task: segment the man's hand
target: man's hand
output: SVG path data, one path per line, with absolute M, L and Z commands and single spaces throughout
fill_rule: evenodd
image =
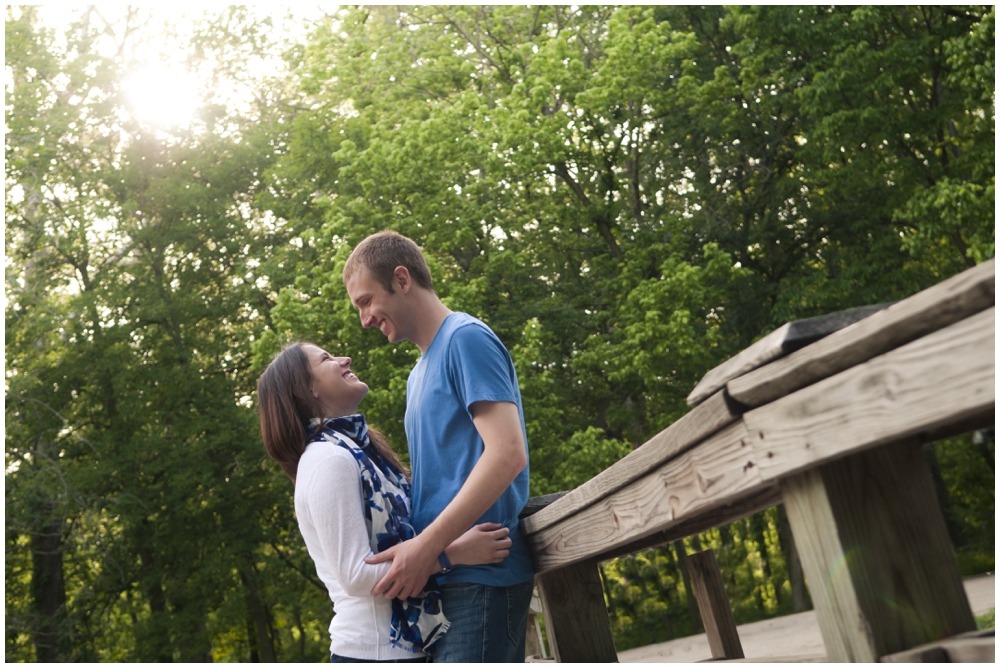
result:
M 419 537 L 397 544 L 382 552 L 365 559 L 368 564 L 374 564 L 393 561 L 389 571 L 375 586 L 371 592 L 372 596 L 383 595 L 386 599 L 397 598 L 404 600 L 418 594 L 423 590 L 430 576 L 440 570 L 438 559 L 439 552 L 428 548 Z
M 508 556 L 512 541 L 509 537 L 509 529 L 497 523 L 483 523 L 473 527 L 460 536 L 445 550 L 450 562 L 455 565 L 474 565 L 500 563 Z
M 389 571 L 372 590 L 372 595 L 404 599 L 417 594 L 423 589 L 430 576 L 439 570 L 438 555 L 480 518 L 499 497 L 528 463 L 517 406 L 513 403 L 481 401 L 472 404 L 471 410 L 473 422 L 483 441 L 484 451 L 457 495 L 433 522 L 416 537 L 366 559 L 371 564 L 393 561 Z

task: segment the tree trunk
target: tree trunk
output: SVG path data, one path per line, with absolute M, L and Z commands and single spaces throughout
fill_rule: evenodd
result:
M 153 661 L 160 663 L 168 663 L 173 661 L 169 629 L 167 622 L 167 611 L 165 598 L 162 586 L 155 571 L 155 558 L 153 550 L 148 547 L 142 547 L 139 551 L 142 566 L 145 593 L 150 605 L 150 640 L 149 653 L 140 652 L 141 660 L 150 661 L 146 656 L 154 656 Z
M 304 626 L 302 620 L 300 608 L 296 605 L 292 609 L 295 626 L 299 632 L 299 637 L 298 641 L 299 647 L 299 657 L 301 661 L 306 661 L 306 638 Z
M 52 501 L 45 504 L 47 523 L 31 537 L 32 574 L 31 588 L 37 621 L 34 633 L 34 641 L 37 662 L 44 663 L 60 661 L 64 649 L 65 631 L 64 625 L 66 613 L 65 606 L 66 599 L 63 569 L 63 535 L 64 517 L 50 517 L 55 505 Z
M 990 467 L 991 471 L 995 471 L 995 456 L 994 452 L 995 442 L 995 430 L 992 428 L 973 432 L 972 439 L 973 443 L 984 460 L 986 464 Z
M 258 595 L 252 579 L 249 574 L 241 569 L 240 576 L 244 586 L 248 611 L 253 623 L 260 662 L 273 663 L 277 662 L 276 652 L 272 637 L 269 632 L 268 615 L 263 603 Z
M 248 608 L 246 618 L 246 630 L 249 649 L 249 662 L 254 663 L 260 662 L 257 640 L 253 618 Z
M 184 663 L 207 663 L 212 662 L 211 649 L 211 644 L 206 627 L 204 610 L 198 610 L 195 617 L 189 619 L 189 623 L 185 625 L 184 633 L 180 642 L 180 660 Z M 181 609 L 177 609 L 176 613 L 181 614 Z
M 746 518 L 749 533 L 752 540 L 756 543 L 761 561 L 764 581 L 760 586 L 755 586 L 755 599 L 760 610 L 765 610 L 763 597 L 768 585 L 771 581 L 772 571 L 766 544 L 765 531 L 766 522 L 765 511 L 761 511 Z M 780 589 L 776 588 L 776 596 Z
M 669 605 L 663 613 L 663 617 L 664 629 L 668 640 L 674 639 L 674 631 L 672 622 L 669 613 Z

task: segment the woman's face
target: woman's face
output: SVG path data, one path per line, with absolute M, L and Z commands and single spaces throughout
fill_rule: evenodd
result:
M 311 375 L 310 387 L 313 394 L 322 404 L 325 412 L 324 417 L 335 417 L 357 413 L 357 408 L 368 392 L 368 386 L 357 378 L 350 369 L 351 357 L 334 357 L 321 348 L 311 344 L 306 344 L 301 347 L 309 360 Z

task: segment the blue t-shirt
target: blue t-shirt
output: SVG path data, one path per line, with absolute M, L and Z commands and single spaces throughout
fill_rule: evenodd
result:
M 510 355 L 498 338 L 484 323 L 464 313 L 456 312 L 446 318 L 425 354 L 421 356 L 408 378 L 405 426 L 412 469 L 412 520 L 417 533 L 422 532 L 455 497 L 484 451 L 483 442 L 472 421 L 471 406 L 476 401 L 509 402 L 517 405 L 527 456 L 527 443 L 521 399 L 515 370 Z M 528 469 L 527 465 L 499 498 L 476 523 L 495 522 L 509 528 L 512 545 L 509 556 L 497 565 L 456 566 L 452 572 L 442 577 L 443 581 L 508 586 L 528 581 L 534 576 L 529 550 L 518 528 L 518 515 L 528 499 Z

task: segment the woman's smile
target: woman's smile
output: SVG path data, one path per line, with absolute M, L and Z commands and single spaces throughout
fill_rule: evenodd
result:
M 351 357 L 334 357 L 324 350 L 315 345 L 304 345 L 303 350 L 309 359 L 312 378 L 310 387 L 313 394 L 323 405 L 328 417 L 347 415 L 357 412 L 357 407 L 367 394 L 369 388 L 351 370 Z

